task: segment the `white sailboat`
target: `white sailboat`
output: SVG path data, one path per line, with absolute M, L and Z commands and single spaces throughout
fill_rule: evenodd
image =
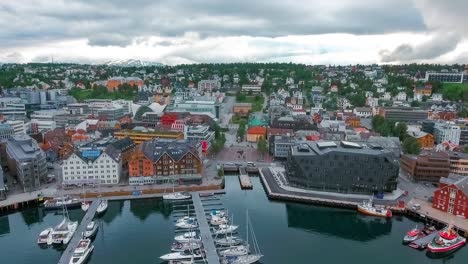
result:
M 98 229 L 98 225 L 95 221 L 91 221 L 86 227 L 85 231 L 83 233 L 83 237 L 86 238 L 90 238 L 96 235 Z
M 73 236 L 78 226 L 78 222 L 76 221 L 74 222 L 69 219 L 69 217 L 67 209 L 65 205 L 63 205 L 63 211 L 64 219 L 55 227 L 54 228 L 52 232 L 52 243 L 55 244 L 62 244 L 67 245 Z
M 86 198 L 86 194 L 84 190 L 84 183 L 83 186 L 83 200 L 81 204 L 81 208 L 85 213 L 89 208 L 90 204 L 89 200 L 87 203 Z
M 174 242 L 171 247 L 171 251 L 175 252 L 188 250 L 192 250 L 199 249 L 201 246 L 201 244 L 196 242 L 188 242 L 182 243 L 178 242 Z
M 236 246 L 232 246 L 227 249 L 223 250 L 222 250 L 219 252 L 221 256 L 241 256 L 249 254 L 249 246 L 247 245 L 238 245 Z
M 105 212 L 107 210 L 108 206 L 108 201 L 104 199 L 105 200 L 101 200 L 99 206 L 98 204 L 97 211 L 96 209 L 97 214 L 101 214 Z
M 174 225 L 178 228 L 183 229 L 193 229 L 198 227 L 198 225 L 195 219 L 193 218 L 189 218 L 189 219 L 178 222 Z
M 214 216 L 212 216 L 210 220 L 210 224 L 214 226 L 225 225 L 227 225 L 229 222 L 228 218 L 224 217 Z
M 215 242 L 216 244 L 222 246 L 233 246 L 242 244 L 244 242 L 241 238 L 234 236 L 225 236 L 227 237 L 216 239 Z
M 38 244 L 44 244 L 51 245 L 52 243 L 52 234 L 53 228 L 47 228 L 40 233 L 38 238 L 37 241 Z
M 186 250 L 182 252 L 174 252 L 170 253 L 160 256 L 160 259 L 167 261 L 176 260 L 189 260 L 200 259 L 204 257 L 203 252 L 200 250 L 194 250 L 196 251 L 190 250 Z
M 174 237 L 174 238 L 176 242 L 184 243 L 185 242 L 196 242 L 200 243 L 201 241 L 201 239 L 196 232 L 187 232 L 181 235 L 177 236 Z
M 173 193 L 164 194 L 163 197 L 164 200 L 183 200 L 190 199 L 192 195 L 186 192 L 175 192 L 175 185 L 173 181 L 172 192 Z
M 219 225 L 219 227 L 215 229 L 214 228 L 213 234 L 218 235 L 226 234 L 231 233 L 235 233 L 238 228 L 238 226 L 236 225 Z
M 85 262 L 91 253 L 93 251 L 94 247 L 91 243 L 91 239 L 81 239 L 79 242 L 77 247 L 76 247 L 72 256 L 69 263 L 72 264 L 80 264 L 85 263 Z

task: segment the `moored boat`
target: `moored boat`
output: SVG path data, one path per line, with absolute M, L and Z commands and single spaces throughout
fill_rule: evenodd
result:
M 221 263 L 224 264 L 250 264 L 258 262 L 263 256 L 264 255 L 258 254 L 248 254 L 250 255 L 234 256 L 227 256 L 223 258 L 222 257 Z
M 91 238 L 95 236 L 97 232 L 98 228 L 98 224 L 94 221 L 91 221 L 86 227 L 85 231 L 83 233 L 83 237 L 86 238 Z
M 210 220 L 210 224 L 216 226 L 222 225 L 223 224 L 225 225 L 229 223 L 229 222 L 228 218 L 224 217 L 212 216 Z
M 229 236 L 225 236 L 227 237 L 216 239 L 215 238 L 215 242 L 217 245 L 224 246 L 230 246 L 239 245 L 244 242 L 243 241 L 241 238 Z
M 454 231 L 451 225 L 445 229 L 439 232 L 437 236 L 427 245 L 428 251 L 434 254 L 445 253 L 449 253 L 453 252 L 461 247 L 466 244 L 466 239 L 458 234 L 455 230 Z
M 178 236 L 174 236 L 176 237 L 174 238 L 176 242 L 184 243 L 185 242 L 201 242 L 201 238 L 198 236 L 196 232 L 187 232 L 183 234 Z
M 47 228 L 40 233 L 38 238 L 37 241 L 38 244 L 44 244 L 51 245 L 52 243 L 52 234 L 53 228 Z
M 166 200 L 184 200 L 192 198 L 190 197 L 192 196 L 188 193 L 184 192 L 183 193 L 179 192 L 173 192 L 175 193 L 171 193 L 163 195 L 163 199 Z
M 171 251 L 175 252 L 188 250 L 192 250 L 199 249 L 201 246 L 201 244 L 196 242 L 188 242 L 182 243 L 178 242 L 174 242 L 171 247 Z
M 216 227 L 213 232 L 213 234 L 218 235 L 233 233 L 238 229 L 238 226 L 234 225 L 219 225 L 217 229 Z
M 417 228 L 417 226 L 411 230 L 405 235 L 403 239 L 403 243 L 410 243 L 414 241 L 419 238 L 426 236 L 426 235 L 423 231 L 423 230 Z
M 175 225 L 177 228 L 184 229 L 193 229 L 198 227 L 196 220 L 192 219 L 188 219 L 176 223 Z
M 102 214 L 107 210 L 108 206 L 108 201 L 106 200 L 101 200 L 100 204 L 98 206 L 97 211 L 96 209 L 97 214 Z
M 55 227 L 54 228 L 52 232 L 52 243 L 55 244 L 62 244 L 66 245 L 70 241 L 78 226 L 78 222 L 73 222 L 68 219 L 68 218 L 64 217 L 64 218 L 60 224 Z
M 227 249 L 223 250 L 222 250 L 219 252 L 221 256 L 241 256 L 249 254 L 249 249 L 248 245 L 236 245 L 238 246 L 233 246 Z
M 87 202 L 83 201 L 81 204 L 81 209 L 85 212 L 89 209 L 90 203 L 91 202 Z
M 200 250 L 196 250 L 192 251 L 190 250 L 186 250 L 182 252 L 174 252 L 170 253 L 160 256 L 160 259 L 167 261 L 176 260 L 185 260 L 200 259 L 204 257 L 203 253 L 204 252 Z
M 91 253 L 93 251 L 94 247 L 91 243 L 91 239 L 81 239 L 79 242 L 77 247 L 76 247 L 72 256 L 69 263 L 72 264 L 80 264 L 85 263 L 85 262 Z
M 376 207 L 373 202 L 373 198 L 372 197 L 367 201 L 363 201 L 363 203 L 358 205 L 357 208 L 358 212 L 368 215 L 380 217 L 385 217 L 390 218 L 392 217 L 392 213 L 390 209 Z
M 81 202 L 79 199 L 71 198 L 67 196 L 68 197 L 58 197 L 48 200 L 45 201 L 43 205 L 45 209 L 50 210 L 59 210 L 64 208 L 62 207 L 71 208 L 78 208 L 81 206 Z

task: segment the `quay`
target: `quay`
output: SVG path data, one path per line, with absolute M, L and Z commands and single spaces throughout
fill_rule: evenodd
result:
M 99 199 L 95 199 L 91 204 L 82 220 L 81 221 L 71 240 L 68 244 L 59 261 L 58 264 L 66 264 L 70 263 L 70 260 L 73 254 L 74 250 L 77 246 L 79 242 L 82 237 L 82 233 L 85 231 L 86 227 L 93 219 L 96 213 L 96 212 L 101 200 Z
M 427 245 L 438 235 L 438 231 L 436 231 L 424 237 L 418 239 L 410 243 L 410 244 L 414 244 L 418 246 L 418 249 L 422 249 L 426 248 Z
M 240 167 L 239 170 L 240 173 L 238 177 L 239 177 L 239 181 L 242 189 L 252 189 L 253 187 L 252 183 L 248 174 L 247 173 L 245 168 L 244 167 Z
M 196 216 L 198 222 L 200 233 L 205 251 L 206 255 L 206 259 L 209 264 L 219 264 L 220 260 L 215 246 L 210 227 L 208 224 L 204 208 L 202 202 L 198 193 L 192 193 L 192 199 L 195 210 Z

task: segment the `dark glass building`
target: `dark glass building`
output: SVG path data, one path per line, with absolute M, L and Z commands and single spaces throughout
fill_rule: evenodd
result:
M 287 164 L 287 176 L 290 186 L 295 187 L 309 189 L 318 191 L 361 194 L 373 194 L 394 191 L 397 187 L 397 180 L 399 173 L 399 162 L 390 150 L 385 149 L 381 146 L 377 144 L 348 142 L 346 141 L 336 142 L 331 141 L 327 142 L 310 142 L 304 143 L 291 147 Z

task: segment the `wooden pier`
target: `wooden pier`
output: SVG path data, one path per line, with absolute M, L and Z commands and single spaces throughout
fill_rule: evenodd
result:
M 242 189 L 252 189 L 253 187 L 252 183 L 248 174 L 247 173 L 245 168 L 242 167 L 238 169 L 240 173 L 238 177 L 239 177 L 239 181 Z
M 200 233 L 205 251 L 206 255 L 206 259 L 209 264 L 219 264 L 220 260 L 215 246 L 210 227 L 207 221 L 205 210 L 203 206 L 202 202 L 198 193 L 192 193 L 192 199 L 195 210 L 196 216 L 198 222 Z
M 101 200 L 99 199 L 94 199 L 91 204 L 82 220 L 74 234 L 71 240 L 68 244 L 60 259 L 58 263 L 61 264 L 69 264 L 74 251 L 82 237 L 82 233 L 85 231 L 86 227 L 93 219 L 96 213 L 96 212 Z

